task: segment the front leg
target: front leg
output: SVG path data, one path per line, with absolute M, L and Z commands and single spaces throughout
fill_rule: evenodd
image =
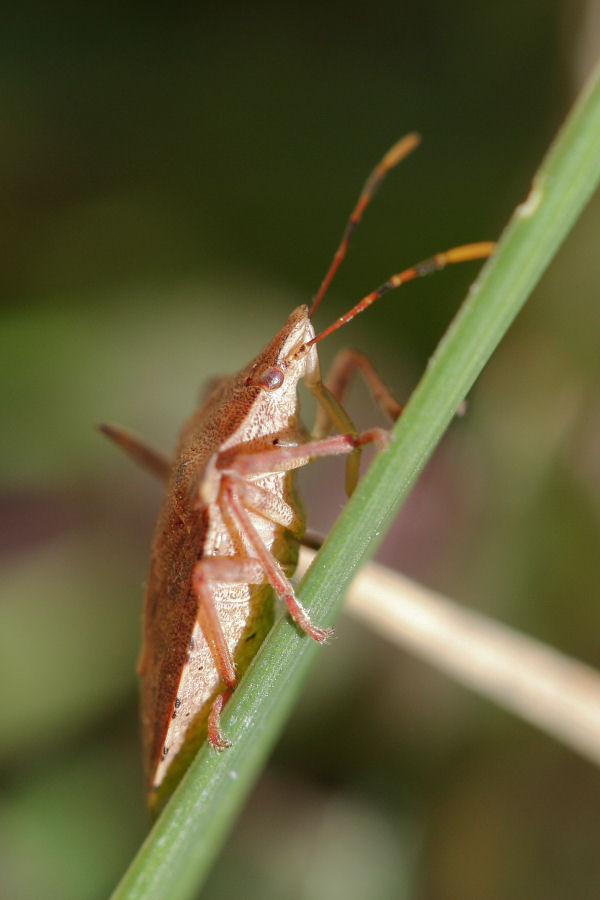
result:
M 217 464 L 218 468 L 224 468 L 240 476 L 259 475 L 287 471 L 300 467 L 319 457 L 345 454 L 349 454 L 369 443 L 377 443 L 381 449 L 387 449 L 392 438 L 389 431 L 376 427 L 360 433 L 353 432 L 326 437 L 322 439 L 294 445 L 273 447 L 267 450 L 237 457 L 223 466 L 219 457 Z
M 343 406 L 343 399 L 353 376 L 358 372 L 362 374 L 370 390 L 373 397 L 394 422 L 399 416 L 403 408 L 395 399 L 366 356 L 358 351 L 346 348 L 337 355 L 326 384 L 321 380 L 318 370 L 313 376 L 306 379 L 307 385 L 318 401 L 317 415 L 311 436 L 316 439 L 325 438 L 334 426 L 341 432 L 359 434 Z M 353 493 L 359 477 L 360 461 L 360 448 L 355 448 L 348 458 L 346 469 L 346 491 L 349 496 Z
M 398 402 L 380 376 L 367 356 L 361 352 L 350 348 L 344 348 L 335 358 L 327 379 L 326 390 L 331 393 L 337 402 L 341 405 L 352 380 L 359 372 L 365 381 L 374 400 L 377 404 L 394 423 L 402 412 L 403 406 Z M 313 431 L 313 437 L 323 437 L 328 434 L 332 426 L 332 416 L 325 403 L 320 402 Z

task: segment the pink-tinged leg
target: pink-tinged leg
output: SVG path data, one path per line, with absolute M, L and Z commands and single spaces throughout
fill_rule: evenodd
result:
M 224 692 L 217 696 L 209 712 L 207 730 L 208 728 L 208 739 L 212 746 L 219 750 L 226 749 L 231 746 L 231 741 L 223 737 L 220 725 L 220 718 L 224 707 L 227 701 L 233 692 L 233 688 L 227 688 Z
M 210 584 L 211 580 L 207 573 L 207 568 L 202 560 L 196 565 L 192 575 L 192 588 L 198 600 L 198 619 L 214 659 L 216 667 L 221 677 L 228 687 L 235 687 L 237 680 L 234 663 L 225 638 L 215 606 Z
M 193 571 L 191 584 L 198 601 L 197 619 L 208 644 L 216 667 L 220 677 L 227 686 L 226 690 L 216 697 L 210 711 L 208 721 L 208 735 L 210 743 L 217 749 L 226 749 L 231 743 L 223 737 L 220 728 L 220 716 L 226 701 L 237 684 L 237 678 L 234 662 L 226 641 L 215 606 L 210 583 L 218 580 L 232 582 L 246 581 L 246 576 L 256 577 L 257 571 L 256 564 L 251 568 L 245 565 L 246 560 L 209 558 L 198 562 Z
M 391 441 L 390 431 L 380 428 L 373 428 L 358 434 L 341 434 L 288 447 L 282 446 L 261 452 L 237 457 L 230 463 L 230 469 L 239 475 L 263 474 L 273 471 L 285 471 L 296 467 L 298 462 L 307 458 L 313 459 L 318 457 L 350 453 L 357 448 L 370 443 L 378 443 L 381 449 L 386 449 Z
M 292 586 L 279 563 L 267 548 L 256 530 L 244 505 L 244 485 L 242 481 L 230 476 L 224 476 L 222 482 L 229 507 L 234 518 L 253 549 L 263 568 L 266 578 L 276 592 L 285 602 L 292 618 L 299 627 L 320 644 L 333 635 L 333 629 L 329 628 L 323 629 L 313 625 L 308 614 L 296 597 Z

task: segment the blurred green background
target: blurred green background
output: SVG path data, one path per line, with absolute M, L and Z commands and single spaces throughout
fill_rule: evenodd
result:
M 2 198 L 2 536 L 0 667 L 0 896 L 17 900 L 105 898 L 143 837 L 146 823 L 138 745 L 136 675 L 143 582 L 160 489 L 92 430 L 99 420 L 126 424 L 167 450 L 207 376 L 239 368 L 271 337 L 294 306 L 311 298 L 324 272 L 363 179 L 387 147 L 407 130 L 421 130 L 424 145 L 387 180 L 317 320 L 322 327 L 394 271 L 453 244 L 495 237 L 529 187 L 530 177 L 597 55 L 600 33 L 598 2 L 434 0 L 427 4 L 232 4 L 222 7 L 22 4 L 2 17 L 0 187 Z M 206 898 L 436 898 L 591 897 L 600 883 L 600 779 L 590 763 L 343 619 L 207 887 Z M 598 541 L 600 536 L 599 201 L 595 199 L 471 395 L 467 416 L 454 424 L 381 550 L 381 558 L 438 590 L 597 666 L 600 661 Z M 466 264 L 393 294 L 322 347 L 324 363 L 349 342 L 370 354 L 398 396 L 406 398 L 478 267 Z M 302 477 L 312 527 L 325 531 L 343 504 L 343 467 L 323 461 Z M 351 409 L 362 423 L 375 419 L 360 388 Z

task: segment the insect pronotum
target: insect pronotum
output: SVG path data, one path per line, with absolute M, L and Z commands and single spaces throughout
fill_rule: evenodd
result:
M 229 743 L 220 726 L 221 711 L 273 623 L 275 593 L 285 602 L 294 624 L 317 642 L 325 642 L 333 630 L 314 623 L 298 600 L 289 579 L 294 570 L 306 523 L 293 486 L 294 470 L 323 455 L 348 454 L 346 485 L 350 494 L 357 481 L 361 447 L 373 441 L 384 449 L 390 434 L 380 427 L 358 432 L 341 404 L 351 376 L 360 371 L 375 398 L 393 421 L 402 409 L 365 357 L 356 351 L 341 352 L 325 385 L 321 378 L 316 344 L 372 304 L 378 297 L 410 280 L 444 268 L 447 264 L 488 257 L 495 246 L 490 242 L 468 244 L 438 254 L 389 278 L 318 336 L 311 321 L 345 255 L 352 234 L 385 174 L 417 146 L 420 137 L 411 133 L 394 145 L 371 173 L 350 216 L 341 241 L 310 310 L 304 304 L 293 311 L 281 329 L 253 361 L 235 375 L 218 379 L 182 430 L 173 461 L 162 456 L 132 434 L 113 425 L 100 428 L 143 466 L 168 484 L 153 543 L 146 594 L 143 649 L 140 662 L 143 746 L 149 801 L 152 808 L 159 808 L 181 777 L 198 746 L 206 737 L 215 748 L 224 749 Z M 297 385 L 302 378 L 316 398 L 319 406 L 314 429 L 309 434 L 298 419 Z

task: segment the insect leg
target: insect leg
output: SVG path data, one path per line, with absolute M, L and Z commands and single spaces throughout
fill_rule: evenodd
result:
M 365 355 L 352 349 L 344 349 L 336 357 L 326 385 L 318 378 L 307 380 L 307 385 L 318 401 L 317 415 L 311 436 L 316 439 L 323 438 L 329 434 L 334 425 L 341 432 L 357 432 L 342 404 L 344 396 L 352 378 L 357 371 L 361 372 L 374 398 L 394 422 L 399 417 L 402 407 L 393 396 Z M 348 458 L 346 472 L 346 488 L 348 495 L 352 494 L 358 480 L 360 464 L 360 449 L 355 449 Z
M 398 419 L 403 409 L 402 405 L 398 402 L 382 379 L 367 356 L 361 352 L 350 348 L 344 348 L 335 358 L 326 383 L 327 389 L 341 405 L 354 375 L 360 373 L 367 385 L 374 400 L 383 410 L 393 423 Z M 314 437 L 322 437 L 329 433 L 331 426 L 331 415 L 324 404 L 320 403 L 317 412 L 316 422 L 312 433 Z
M 368 387 L 372 398 L 392 422 L 396 422 L 405 408 L 396 398 L 382 379 L 368 356 L 360 351 L 350 348 L 344 348 L 336 356 L 328 376 L 325 390 L 336 399 L 341 406 L 352 379 L 356 373 L 360 373 Z M 328 434 L 332 426 L 332 417 L 327 405 L 320 401 L 311 437 L 319 438 Z M 457 409 L 457 415 L 463 415 L 466 401 Z M 311 387 L 319 400 L 318 391 Z
M 140 437 L 121 427 L 101 423 L 97 428 L 124 450 L 130 457 L 153 475 L 157 477 L 163 482 L 167 482 L 172 468 L 172 463 L 160 453 L 145 443 Z
M 276 592 L 285 602 L 292 618 L 297 625 L 320 644 L 333 634 L 332 628 L 322 629 L 313 625 L 307 612 L 296 597 L 294 590 L 278 561 L 266 546 L 252 523 L 244 501 L 245 486 L 243 480 L 232 475 L 222 477 L 226 500 L 233 518 L 248 541 L 261 564 L 267 580 Z
M 291 446 L 279 446 L 253 454 L 242 455 L 230 462 L 229 471 L 242 476 L 254 474 L 266 474 L 270 472 L 287 471 L 298 467 L 318 457 L 351 453 L 356 449 L 370 443 L 378 443 L 381 449 L 386 449 L 391 439 L 390 431 L 376 427 L 360 433 L 340 434 Z
M 222 736 L 220 728 L 220 715 L 226 702 L 237 683 L 237 676 L 233 659 L 225 638 L 221 624 L 215 607 L 211 584 L 217 581 L 225 583 L 261 583 L 265 580 L 260 561 L 233 557 L 208 557 L 198 562 L 193 570 L 191 583 L 198 602 L 197 619 L 208 644 L 218 673 L 226 686 L 226 690 L 219 694 L 213 703 L 208 718 L 208 735 L 210 743 L 218 749 L 224 749 L 231 744 Z

